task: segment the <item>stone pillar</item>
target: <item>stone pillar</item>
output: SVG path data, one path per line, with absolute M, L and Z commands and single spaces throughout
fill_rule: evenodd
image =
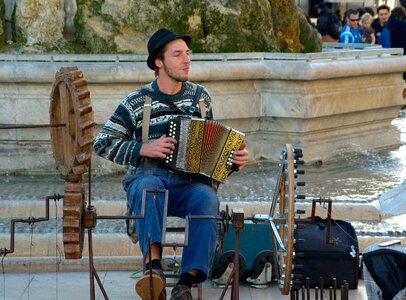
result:
M 53 47 L 63 40 L 62 32 L 63 32 L 65 21 L 64 0 L 16 0 L 15 20 L 17 29 L 22 35 L 22 40 L 23 38 L 28 46 L 37 45 L 49 45 Z
M 2 1 L 0 1 L 0 46 L 4 43 L 3 39 L 5 24 L 5 13 L 4 2 Z
M 74 23 L 74 19 L 77 12 L 77 1 L 75 0 L 64 0 L 65 19 L 64 36 L 66 40 L 70 41 L 74 41 L 75 39 L 75 33 L 76 31 Z
M 4 0 L 5 8 L 5 33 L 6 43 L 11 44 L 13 43 L 12 29 L 13 19 L 12 21 L 13 12 L 15 8 L 15 0 Z

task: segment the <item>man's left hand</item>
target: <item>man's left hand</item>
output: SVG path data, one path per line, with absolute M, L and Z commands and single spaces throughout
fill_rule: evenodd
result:
M 245 166 L 248 161 L 248 151 L 245 144 L 241 144 L 240 148 L 234 152 L 233 157 L 233 163 L 238 166 L 238 170 L 240 170 L 245 167 Z

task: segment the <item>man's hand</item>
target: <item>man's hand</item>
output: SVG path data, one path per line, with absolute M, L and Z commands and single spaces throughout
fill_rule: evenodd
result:
M 163 136 L 159 138 L 154 140 L 151 140 L 147 143 L 143 143 L 140 150 L 140 155 L 145 157 L 158 158 L 164 158 L 169 154 L 175 149 L 175 145 L 177 142 L 174 138 Z
M 248 161 L 248 151 L 245 144 L 241 144 L 239 150 L 235 151 L 233 155 L 233 163 L 238 166 L 238 170 L 241 170 L 245 166 Z

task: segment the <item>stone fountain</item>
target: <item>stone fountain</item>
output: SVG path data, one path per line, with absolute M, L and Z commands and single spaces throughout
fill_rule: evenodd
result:
M 390 125 L 406 101 L 402 95 L 405 85 L 401 74 L 406 68 L 406 59 L 399 49 L 367 49 L 361 50 L 342 51 L 303 54 L 257 53 L 194 54 L 190 79 L 207 86 L 213 99 L 215 118 L 246 133 L 246 139 L 251 155 L 251 162 L 261 159 L 277 161 L 280 147 L 287 143 L 295 144 L 304 150 L 308 162 L 329 160 L 339 153 L 354 151 L 353 147 L 368 149 L 379 149 L 399 145 L 401 135 Z M 40 54 L 22 55 L 0 54 L 0 101 L 2 105 L 2 124 L 42 124 L 48 122 L 49 97 L 54 74 L 62 66 L 75 65 L 84 72 L 91 94 L 96 123 L 100 126 L 106 121 L 121 99 L 129 92 L 152 80 L 154 74 L 147 69 L 144 55 L 60 55 Z M 3 173 L 33 170 L 52 172 L 54 165 L 50 144 L 49 129 L 0 130 L 0 169 Z M 95 157 L 94 168 L 113 171 L 118 169 Z

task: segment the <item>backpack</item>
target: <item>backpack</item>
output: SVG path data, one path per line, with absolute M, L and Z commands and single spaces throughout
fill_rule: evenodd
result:
M 406 284 L 406 248 L 401 246 L 395 247 L 390 249 L 384 248 L 372 250 L 374 247 L 368 247 L 365 251 L 362 256 L 363 263 L 375 283 L 379 287 L 380 291 L 375 291 L 376 295 L 370 295 L 373 296 L 377 296 L 373 299 L 378 299 L 393 300 L 395 296 L 399 296 L 399 299 L 404 299 Z M 378 298 L 378 294 L 382 296 Z
M 333 39 L 339 39 L 342 28 L 341 22 L 336 14 L 332 14 L 328 16 L 328 19 L 326 31 Z

